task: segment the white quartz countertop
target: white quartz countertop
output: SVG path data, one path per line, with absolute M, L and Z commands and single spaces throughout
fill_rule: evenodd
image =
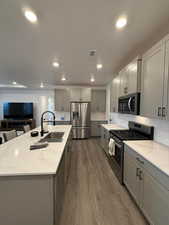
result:
M 105 129 L 109 131 L 110 130 L 123 130 L 128 128 L 124 128 L 116 124 L 102 124 L 101 126 L 105 128 Z
M 146 160 L 150 162 L 152 164 L 159 169 L 168 176 L 169 176 L 169 147 L 166 146 L 161 144 L 154 141 L 125 141 L 124 143 L 129 147 L 136 152 Z
M 36 150 L 30 150 L 30 145 L 35 143 L 41 139 L 40 135 L 37 137 L 31 137 L 29 132 L 13 139 L 5 143 L 0 146 L 0 176 L 5 176 L 28 175 L 43 175 L 56 174 L 57 169 L 59 165 L 67 140 L 71 131 L 71 125 L 58 125 L 54 126 L 48 126 L 49 132 L 53 131 L 60 132 L 65 132 L 63 138 L 63 142 L 57 142 L 51 143 L 45 148 L 40 149 Z M 41 130 L 38 128 L 34 130 Z

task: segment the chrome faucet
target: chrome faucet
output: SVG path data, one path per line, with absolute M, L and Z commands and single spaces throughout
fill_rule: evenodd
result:
M 45 132 L 43 126 L 44 119 L 43 119 L 45 114 L 47 113 L 51 113 L 53 116 L 53 124 L 55 127 L 55 114 L 51 111 L 46 111 L 42 113 L 41 120 L 41 133 L 40 131 L 41 135 L 42 136 L 43 136 Z

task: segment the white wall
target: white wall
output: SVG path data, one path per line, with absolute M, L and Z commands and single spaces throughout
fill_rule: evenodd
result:
M 11 90 L 7 89 L 9 90 L 0 90 L 0 119 L 3 119 L 3 102 L 33 102 L 34 104 L 34 117 L 36 120 L 36 125 L 39 126 L 40 124 L 40 118 L 43 111 L 49 110 L 54 111 L 54 91 L 50 90 L 31 90 L 25 89 L 19 90 L 21 89 L 13 90 L 15 89 Z
M 148 118 L 140 116 L 136 116 L 124 114 L 115 113 L 111 113 L 110 115 L 111 121 L 112 119 L 111 123 L 116 123 L 124 127 L 128 127 L 128 121 L 133 121 L 144 124 L 154 126 L 155 128 L 154 136 L 154 140 L 158 142 L 169 146 L 169 121 L 159 120 Z
M 129 128 L 128 127 L 128 121 L 133 121 L 147 125 L 154 126 L 155 130 L 154 131 L 154 140 L 158 142 L 166 145 L 169 146 L 169 121 L 161 120 L 154 119 L 140 116 L 136 116 L 127 114 L 114 113 L 110 113 L 110 107 L 107 106 L 107 110 L 109 110 L 106 112 L 109 123 L 115 123 L 123 127 Z M 107 95 L 106 104 L 109 105 L 110 105 L 110 95 Z M 107 86 L 107 91 L 109 94 L 110 87 L 111 86 Z

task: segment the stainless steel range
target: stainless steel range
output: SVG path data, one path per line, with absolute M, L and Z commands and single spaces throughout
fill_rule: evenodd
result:
M 109 162 L 115 174 L 119 180 L 122 185 L 123 183 L 123 170 L 124 150 L 124 142 L 122 141 L 137 140 L 152 140 L 154 135 L 154 127 L 148 126 L 141 124 L 129 121 L 129 129 L 123 130 L 111 130 L 110 133 L 110 139 L 111 137 L 114 141 L 115 143 L 115 151 L 113 155 L 110 155 L 108 151 L 107 153 L 107 157 L 108 155 Z

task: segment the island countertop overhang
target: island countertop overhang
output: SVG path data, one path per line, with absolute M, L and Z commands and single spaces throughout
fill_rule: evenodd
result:
M 55 175 L 59 166 L 65 148 L 70 135 L 72 126 L 70 125 L 57 125 L 55 126 L 48 126 L 50 132 L 54 131 L 59 132 L 64 132 L 63 141 L 59 142 L 50 143 L 46 148 L 37 150 L 30 150 L 30 145 L 38 142 L 41 138 L 40 136 L 36 137 L 31 137 L 29 132 L 18 137 L 0 146 L 0 177 L 9 176 L 14 176 L 37 175 Z M 40 128 L 34 129 L 40 131 Z

